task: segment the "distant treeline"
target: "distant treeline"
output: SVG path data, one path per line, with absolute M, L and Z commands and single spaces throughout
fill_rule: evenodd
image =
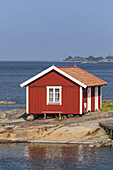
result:
M 87 57 L 83 58 L 85 57 L 76 56 L 72 57 L 73 56 L 69 56 L 63 60 L 66 61 L 99 61 L 107 59 L 108 60 L 113 60 L 113 56 L 109 55 L 109 56 L 104 57 L 106 58 L 102 57 L 97 57 L 91 56 Z

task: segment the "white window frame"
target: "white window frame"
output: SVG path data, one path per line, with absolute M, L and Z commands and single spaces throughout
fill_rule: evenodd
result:
M 46 86 L 47 90 L 47 105 L 52 105 L 50 104 L 55 105 L 53 104 L 57 105 L 61 105 L 62 103 L 62 99 L 61 101 L 62 97 L 62 89 L 61 91 L 62 87 L 63 86 Z M 59 89 L 60 96 L 59 97 L 59 103 L 55 102 L 55 89 Z M 49 101 L 49 89 L 53 89 L 53 102 L 51 104 Z

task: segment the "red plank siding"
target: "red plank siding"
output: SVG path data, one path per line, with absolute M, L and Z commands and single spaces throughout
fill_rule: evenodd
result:
M 55 71 L 52 71 L 48 73 L 47 74 L 36 80 L 30 84 L 29 83 L 30 87 L 32 85 L 39 85 L 48 86 L 46 85 L 51 86 L 58 86 L 56 85 L 60 86 L 65 85 L 70 86 L 68 85 L 73 86 L 73 85 L 76 86 L 74 85 L 80 86 L 78 85 L 72 81 L 62 75 Z
M 70 114 L 79 114 L 80 112 L 80 88 L 78 87 L 63 87 L 63 94 L 62 98 L 63 96 L 62 101 L 63 99 L 62 104 L 63 113 Z
M 29 102 L 29 113 L 42 113 L 42 111 L 61 111 L 65 114 L 79 114 L 79 106 L 80 102 L 79 102 L 80 100 L 79 95 L 80 97 L 79 92 L 79 88 L 71 87 L 62 87 L 62 105 L 47 105 L 47 100 L 46 87 L 30 87 L 29 94 L 30 99 Z
M 86 113 L 87 111 L 87 89 L 84 89 L 83 87 L 83 92 L 82 105 L 82 113 Z M 86 112 L 84 109 L 84 103 L 86 103 Z
M 72 82 L 66 78 L 62 76 L 54 71 L 52 71 L 52 72 L 44 76 L 38 80 L 29 85 L 29 113 L 41 113 L 44 111 L 62 111 L 64 115 L 65 114 L 79 114 L 80 110 L 80 87 L 76 84 Z M 48 85 L 57 86 L 62 86 L 62 105 L 47 105 L 47 90 L 46 86 L 50 86 Z
M 95 111 L 95 87 L 91 87 L 91 111 Z

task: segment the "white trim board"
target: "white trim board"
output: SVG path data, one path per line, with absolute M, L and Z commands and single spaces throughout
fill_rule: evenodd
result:
M 87 101 L 88 104 L 87 111 L 91 111 L 91 87 L 88 87 L 87 93 L 87 97 L 88 103 Z
M 88 86 L 84 84 L 73 77 L 61 70 L 55 66 L 53 66 L 49 67 L 49 68 L 45 70 L 33 77 L 19 85 L 22 87 L 23 87 L 34 81 L 39 78 L 51 71 L 54 70 L 66 77 L 79 85 L 85 88 Z
M 29 114 L 29 86 L 27 86 L 26 89 L 26 114 Z
M 96 86 L 95 89 L 95 110 L 98 110 L 98 86 Z
M 102 86 L 100 86 L 100 106 L 102 109 Z
M 80 114 L 82 114 L 82 87 L 80 87 Z

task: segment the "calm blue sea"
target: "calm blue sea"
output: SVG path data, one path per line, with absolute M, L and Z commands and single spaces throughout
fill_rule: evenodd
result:
M 10 145 L 1 144 L 0 147 L 0 170 L 7 170 L 5 169 L 12 170 L 77 170 L 112 170 L 113 168 L 113 148 L 91 148 L 81 145 L 57 145 L 53 144 L 53 145 L 25 144 L 8 144 Z
M 41 62 L 37 61 L 33 62 L 32 61 L 26 62 L 23 61 L 19 62 L 0 62 L 0 102 L 1 100 L 6 101 L 14 101 L 20 104 L 25 104 L 25 88 L 21 88 L 20 85 L 23 82 L 42 71 L 47 68 L 53 64 L 57 66 L 73 66 L 76 64 L 73 62 Z M 103 99 L 113 99 L 113 63 L 95 63 L 97 64 L 89 63 L 76 63 L 77 66 L 80 67 L 85 70 L 108 82 L 108 84 L 107 86 L 103 86 Z M 0 110 L 5 110 L 4 105 L 2 108 L 0 105 Z M 22 105 L 18 105 L 19 108 Z M 15 107 L 14 105 L 13 108 Z

